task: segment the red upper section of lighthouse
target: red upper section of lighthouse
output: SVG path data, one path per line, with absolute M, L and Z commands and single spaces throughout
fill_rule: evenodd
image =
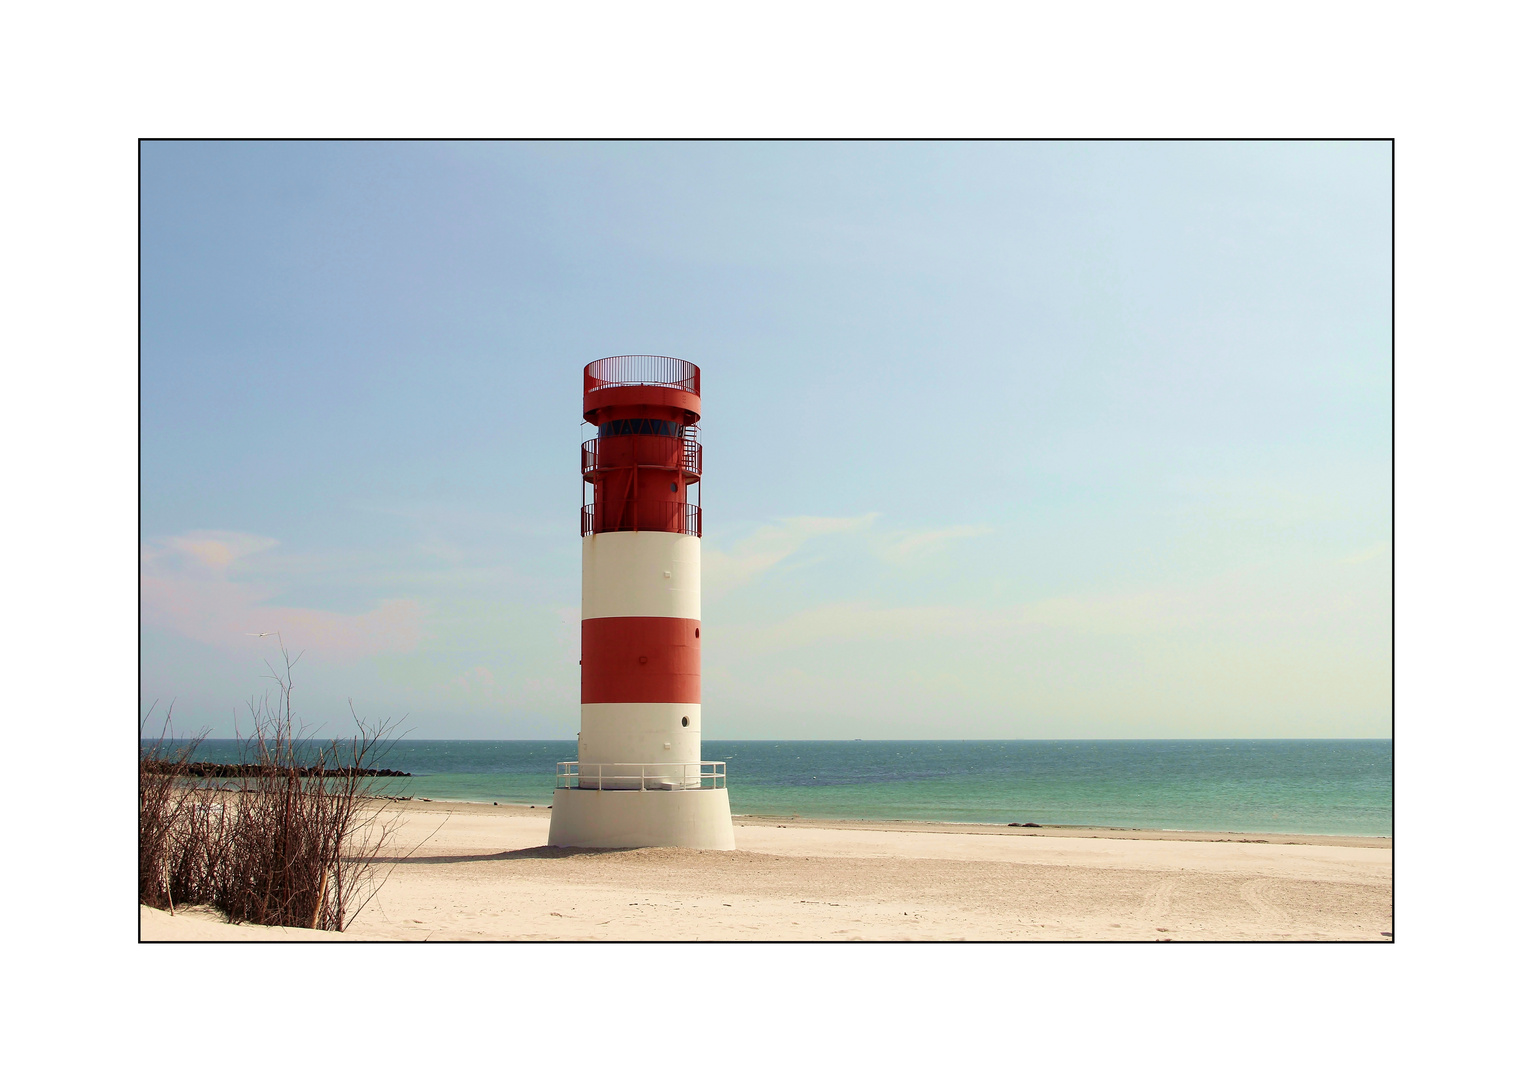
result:
M 700 372 L 696 365 L 672 357 L 629 355 L 603 358 L 587 365 L 584 371 L 584 418 L 598 428 L 598 436 L 582 446 L 582 471 L 586 482 L 594 486 L 593 502 L 583 507 L 581 534 L 621 531 L 660 531 L 701 536 L 701 508 L 688 500 L 688 485 L 700 483 L 702 450 L 695 437 L 700 414 Z

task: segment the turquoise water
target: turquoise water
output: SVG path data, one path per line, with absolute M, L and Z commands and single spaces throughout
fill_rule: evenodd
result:
M 1162 740 L 960 741 L 706 741 L 703 757 L 727 762 L 731 806 L 735 813 L 850 819 L 1059 824 L 1175 829 L 1392 836 L 1392 740 Z M 411 772 L 411 778 L 377 781 L 387 793 L 437 799 L 547 806 L 552 802 L 554 765 L 576 757 L 575 741 L 406 741 L 396 743 L 376 765 Z M 240 743 L 210 739 L 199 748 L 199 760 L 239 761 Z

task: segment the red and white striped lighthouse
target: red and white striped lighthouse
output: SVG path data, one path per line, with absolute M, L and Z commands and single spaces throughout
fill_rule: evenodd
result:
M 581 716 L 577 761 L 559 765 L 549 840 L 550 846 L 609 847 L 676 846 L 717 849 L 734 848 L 724 765 L 701 760 L 701 628 L 700 579 L 701 509 L 690 493 L 700 491 L 702 452 L 695 433 L 700 417 L 700 371 L 694 364 L 668 356 L 611 356 L 589 364 L 584 371 L 584 418 L 598 433 L 582 447 L 582 476 L 594 493 L 581 512 L 582 559 Z

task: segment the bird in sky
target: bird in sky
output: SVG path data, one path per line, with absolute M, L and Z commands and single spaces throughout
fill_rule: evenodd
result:
M 277 634 L 279 632 L 263 632 L 261 633 L 247 633 L 246 636 L 254 636 L 260 638 Z

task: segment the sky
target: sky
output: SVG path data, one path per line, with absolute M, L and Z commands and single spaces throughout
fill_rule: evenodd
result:
M 1391 151 L 1387 143 L 780 142 L 416 143 L 149 143 L 141 149 L 141 710 L 220 737 L 248 729 L 248 708 L 280 640 L 297 653 L 295 704 L 314 730 L 344 734 L 350 713 L 395 720 L 414 738 L 572 738 L 578 729 L 581 367 L 606 354 L 658 352 L 698 363 L 703 375 L 703 718 L 705 738 L 1088 738 L 1389 737 L 1391 730 Z

